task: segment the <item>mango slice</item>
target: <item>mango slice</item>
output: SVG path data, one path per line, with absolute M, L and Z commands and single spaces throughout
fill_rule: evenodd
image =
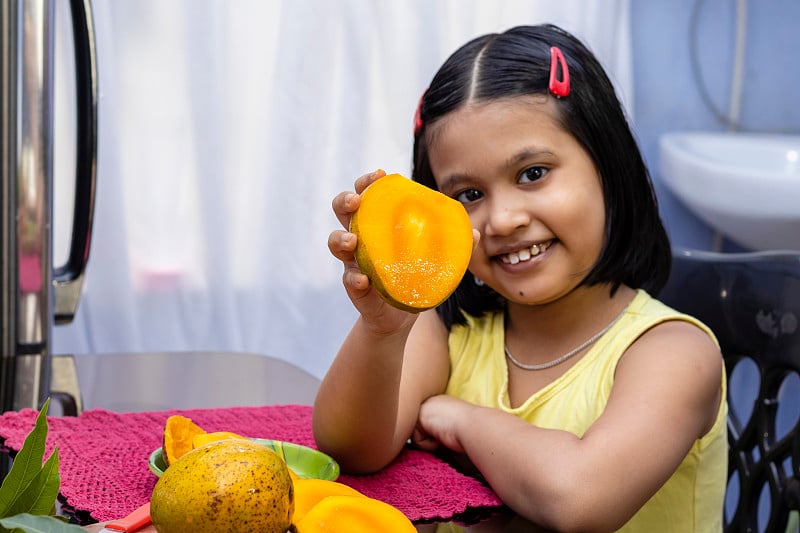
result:
M 162 449 L 163 457 L 167 465 L 171 465 L 179 458 L 194 448 L 193 441 L 195 436 L 206 433 L 206 431 L 193 422 L 190 418 L 179 415 L 173 415 L 167 418 L 163 434 Z
M 398 509 L 379 500 L 361 496 L 328 496 L 320 501 L 301 518 L 295 522 L 296 533 L 368 533 L 381 532 L 404 533 L 416 533 L 416 529 L 412 522 Z
M 227 439 L 246 439 L 248 438 L 231 432 L 220 431 L 222 432 L 213 432 L 198 434 L 193 437 L 192 441 L 193 449 L 216 441 Z
M 330 496 L 358 496 L 365 497 L 362 493 L 347 485 L 339 482 L 319 479 L 310 479 L 294 479 L 295 499 L 295 512 L 294 516 L 296 521 L 300 520 L 318 503 L 323 499 Z
M 390 174 L 375 181 L 362 192 L 360 207 L 351 218 L 350 231 L 357 235 L 358 241 L 355 256 L 360 269 L 369 279 L 374 288 L 393 306 L 411 312 L 418 312 L 438 306 L 455 290 L 466 272 L 471 257 L 473 242 L 472 227 L 468 214 L 461 203 L 439 192 L 417 183 L 399 174 Z

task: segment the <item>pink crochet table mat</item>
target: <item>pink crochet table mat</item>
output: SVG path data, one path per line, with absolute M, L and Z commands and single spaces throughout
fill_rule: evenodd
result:
M 55 445 L 59 449 L 61 484 L 60 497 L 64 509 L 82 523 L 114 519 L 125 515 L 149 499 L 157 479 L 148 466 L 149 454 L 160 447 L 165 421 L 170 415 L 183 414 L 207 431 L 228 431 L 253 437 L 281 440 L 316 448 L 311 429 L 311 406 L 299 405 L 163 411 L 136 413 L 119 413 L 98 409 L 86 411 L 76 417 L 48 417 L 47 457 Z M 416 523 L 450 520 L 473 521 L 503 506 L 493 491 L 482 482 L 461 473 L 433 454 L 408 448 L 394 462 L 378 473 L 367 475 L 341 475 L 338 481 L 349 485 L 367 495 L 394 505 Z M 30 409 L 0 414 L 0 443 L 13 453 L 20 449 L 26 436 L 33 427 L 37 412 Z

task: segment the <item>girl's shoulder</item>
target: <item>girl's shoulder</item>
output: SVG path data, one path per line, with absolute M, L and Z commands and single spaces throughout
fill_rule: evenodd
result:
M 619 390 L 628 392 L 635 398 L 647 393 L 657 398 L 660 391 L 664 391 L 664 397 L 675 411 L 672 415 L 678 416 L 682 410 L 695 413 L 698 421 L 702 421 L 702 430 L 697 435 L 703 435 L 716 423 L 724 419 L 726 391 L 727 387 L 723 357 L 714 334 L 705 324 L 693 317 L 677 311 L 657 300 L 647 296 L 647 301 L 642 307 L 644 316 L 648 317 L 647 324 L 622 354 L 616 366 L 615 385 L 622 384 Z
M 716 390 L 722 384 L 724 389 L 724 362 L 718 342 L 712 330 L 702 322 L 694 317 L 675 310 L 645 293 L 644 302 L 642 306 L 643 315 L 648 317 L 647 324 L 626 351 L 624 359 L 630 359 L 632 355 L 644 365 L 640 368 L 648 368 L 655 373 L 663 372 L 666 368 L 673 369 L 682 367 L 691 378 L 704 381 L 709 390 Z
M 699 319 L 685 313 L 678 311 L 652 296 L 644 290 L 639 289 L 634 299 L 628 307 L 628 313 L 636 317 L 644 332 L 655 329 L 665 334 L 667 330 L 672 334 L 686 334 L 694 336 L 699 330 L 716 345 L 718 345 L 716 337 L 711 329 Z
M 705 324 L 694 317 L 678 311 L 651 296 L 643 290 L 639 290 L 627 308 L 624 318 L 608 340 L 609 350 L 614 355 L 615 367 L 626 366 L 625 361 L 634 358 L 638 360 L 637 368 L 655 372 L 663 365 L 686 363 L 689 367 L 698 365 L 707 371 L 709 377 L 717 375 L 722 365 L 722 356 L 718 342 L 712 330 Z

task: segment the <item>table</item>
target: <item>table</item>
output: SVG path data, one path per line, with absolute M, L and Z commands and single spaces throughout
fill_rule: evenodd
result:
M 68 508 L 73 505 L 85 519 L 109 520 L 122 514 L 121 503 L 132 508 L 146 501 L 156 480 L 144 466 L 148 453 L 160 445 L 160 432 L 167 416 L 174 413 L 188 414 L 216 427 L 207 427 L 209 431 L 228 430 L 256 437 L 276 438 L 314 447 L 310 426 L 312 404 L 319 384 L 319 379 L 280 359 L 256 354 L 205 352 L 77 355 L 74 359 L 81 390 L 83 412 L 77 417 L 52 417 L 49 447 L 58 442 L 62 468 L 62 492 Z M 456 517 L 488 517 L 505 521 L 500 529 L 487 529 L 491 522 L 481 523 L 475 531 L 510 531 L 502 503 L 490 489 L 475 479 L 458 472 L 441 459 L 420 450 L 406 449 L 393 465 L 372 476 L 343 476 L 339 479 L 373 497 L 378 495 L 424 522 L 441 522 Z M 18 449 L 35 416 L 35 411 L 26 410 L 0 415 L 0 437 L 12 451 Z M 103 505 L 88 503 L 98 491 L 108 498 Z M 103 475 L 93 473 L 101 468 L 86 469 L 86 463 L 103 465 Z M 433 526 L 424 525 L 420 531 L 430 531 Z M 89 525 L 86 529 L 97 530 L 97 526 Z
M 529 522 L 513 517 L 497 517 L 499 518 L 489 519 L 479 524 L 463 528 L 465 532 L 472 533 L 553 533 L 548 530 L 540 528 Z M 449 528 L 449 523 L 442 524 L 432 524 L 418 525 L 416 530 L 420 533 L 449 533 L 459 531 L 456 529 Z M 83 527 L 88 531 L 98 533 L 102 528 L 104 524 L 95 524 Z M 138 531 L 137 533 L 158 533 L 152 525 Z
M 267 405 L 280 403 L 291 404 L 312 404 L 321 380 L 291 363 L 275 357 L 243 352 L 161 352 L 157 353 L 118 353 L 79 355 L 73 355 L 82 396 L 83 409 L 102 408 L 118 412 L 137 412 L 162 410 Z

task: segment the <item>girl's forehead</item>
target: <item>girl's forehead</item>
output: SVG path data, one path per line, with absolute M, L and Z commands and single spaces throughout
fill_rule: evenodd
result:
M 446 135 L 449 129 L 461 127 L 474 128 L 479 125 L 487 128 L 496 125 L 519 123 L 525 123 L 562 129 L 558 107 L 553 99 L 545 95 L 528 95 L 487 100 L 476 100 L 470 101 L 436 120 L 428 129 L 428 135 L 429 145 L 433 145 L 441 135 Z
M 446 184 L 451 184 L 456 177 L 504 176 L 518 173 L 522 167 L 534 164 L 545 164 L 551 166 L 591 162 L 591 158 L 571 132 L 564 127 L 559 115 L 559 105 L 553 98 L 538 96 L 528 96 L 489 101 L 474 102 L 450 113 L 429 127 L 427 141 L 428 161 L 434 179 L 440 189 Z
M 543 113 L 551 117 L 557 114 L 557 105 L 555 99 L 548 95 L 538 94 L 524 95 L 491 99 L 477 100 L 472 100 L 467 102 L 453 113 L 464 111 L 475 111 L 486 110 L 500 113 L 504 112 L 513 113 L 519 112 L 538 113 Z
M 472 101 L 445 115 L 429 126 L 426 134 L 429 153 L 433 156 L 436 152 L 465 149 L 469 150 L 471 145 L 481 145 L 482 151 L 493 145 L 500 145 L 512 148 L 517 144 L 549 144 L 563 141 L 565 136 L 571 137 L 570 133 L 564 129 L 559 118 L 558 106 L 552 98 L 540 95 L 533 95 L 491 100 Z

